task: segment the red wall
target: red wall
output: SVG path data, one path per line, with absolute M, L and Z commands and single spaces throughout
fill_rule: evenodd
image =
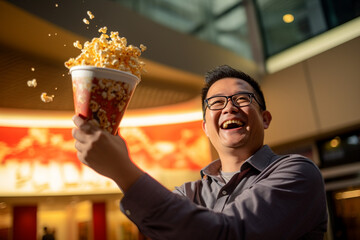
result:
M 37 206 L 14 206 L 13 209 L 13 240 L 36 240 L 37 228 Z
M 96 202 L 98 203 L 93 203 L 93 210 L 92 208 L 93 214 L 93 236 L 94 236 L 93 240 L 105 240 L 107 239 L 106 228 L 106 206 L 105 202 Z

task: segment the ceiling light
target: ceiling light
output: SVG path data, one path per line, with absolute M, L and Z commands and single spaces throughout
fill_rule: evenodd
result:
M 283 21 L 286 23 L 290 23 L 294 21 L 294 16 L 291 14 L 285 14 L 283 17 Z
M 177 124 L 196 121 L 201 121 L 202 119 L 201 101 L 200 101 L 199 97 L 186 102 L 162 107 L 134 110 L 127 110 L 124 117 L 121 122 L 121 127 L 135 127 L 170 124 Z M 48 111 L 17 109 L 6 109 L 0 108 L 0 126 L 13 127 L 28 127 L 71 128 L 75 127 L 71 119 L 74 114 L 72 111 Z
M 336 199 L 338 200 L 342 199 L 346 199 L 360 197 L 360 190 L 349 190 L 351 191 L 346 191 L 337 193 L 335 196 Z
M 336 137 L 330 141 L 330 146 L 333 148 L 337 148 L 340 144 L 341 140 L 340 137 Z

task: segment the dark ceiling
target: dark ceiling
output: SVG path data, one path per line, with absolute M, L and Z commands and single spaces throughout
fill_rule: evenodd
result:
M 78 54 L 71 45 L 76 40 L 84 41 L 84 37 L 77 35 L 8 3 L 0 1 L 0 23 L 2 31 L 0 33 L 0 108 L 8 108 L 65 111 L 73 110 L 73 103 L 71 77 L 68 73 L 68 69 L 64 67 L 64 61 Z M 142 81 L 138 85 L 128 109 L 139 109 L 156 107 L 181 103 L 199 96 L 202 84 L 201 76 L 186 73 L 145 60 L 149 72 L 142 75 Z M 40 96 L 43 92 L 55 96 L 53 101 L 49 103 L 42 102 Z M 37 79 L 37 88 L 31 88 L 27 86 L 27 80 Z M 51 34 L 57 33 L 57 39 L 47 37 Z M 64 48 L 64 43 L 67 43 L 68 47 Z
M 0 46 L 0 108 L 13 108 L 30 109 L 51 110 L 64 111 L 73 110 L 73 102 L 71 77 L 68 73 L 68 69 L 61 64 L 34 57 L 5 46 Z M 198 88 L 174 82 L 165 83 L 156 79 L 152 79 L 149 77 L 144 77 L 137 87 L 128 109 L 134 109 L 155 107 L 174 104 L 189 100 L 199 95 L 200 91 Z M 40 96 L 43 92 L 55 96 L 53 101 L 49 103 L 45 103 L 41 101 Z M 33 88 L 27 86 L 27 80 L 37 79 L 37 87 Z

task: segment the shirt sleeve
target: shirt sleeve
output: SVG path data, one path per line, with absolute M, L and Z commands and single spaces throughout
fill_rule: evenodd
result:
M 265 235 L 267 239 L 299 239 L 306 235 L 305 239 L 322 239 L 327 227 L 327 214 L 325 190 L 323 179 L 319 170 L 316 165 L 309 160 L 302 157 L 297 157 L 293 158 L 285 159 L 270 174 L 257 182 L 250 188 L 246 190 L 235 199 L 234 203 L 225 208 L 223 213 L 231 217 L 242 226 L 242 239 L 262 239 Z
M 281 165 L 268 177 L 258 182 L 238 196 L 234 202 L 226 206 L 222 213 L 216 212 L 194 204 L 187 198 L 169 191 L 149 175 L 145 174 L 126 192 L 121 202 L 121 209 L 138 227 L 143 234 L 153 239 L 212 239 L 216 240 L 229 239 L 264 239 L 264 235 L 268 239 L 296 239 L 311 231 L 324 214 L 326 215 L 325 200 L 322 190 L 323 184 L 321 176 L 318 170 L 314 165 L 300 161 L 293 161 Z M 323 234 L 318 234 L 319 238 L 312 239 L 321 239 Z M 323 233 L 323 228 L 318 231 Z M 323 208 L 318 207 L 325 204 Z
M 180 240 L 181 239 L 215 239 L 217 240 L 229 238 L 222 238 L 219 236 L 211 236 L 211 234 L 207 234 L 210 225 L 216 225 L 222 229 L 223 214 L 217 213 L 205 208 L 192 203 L 188 198 L 172 192 L 165 188 L 148 174 L 144 174 L 141 178 L 136 181 L 128 190 L 121 201 L 120 209 L 131 221 L 135 223 L 141 232 L 148 237 L 159 240 L 164 239 Z M 218 231 L 213 231 L 213 233 Z

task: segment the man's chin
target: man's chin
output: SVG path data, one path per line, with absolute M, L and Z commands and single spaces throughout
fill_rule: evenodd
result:
M 229 141 L 223 142 L 222 146 L 223 145 L 225 147 L 230 148 L 234 148 L 234 149 L 238 148 L 242 148 L 246 146 L 245 140 L 244 142 L 242 139 L 238 141 L 231 140 L 233 141 Z
M 246 137 L 244 135 L 236 134 L 238 135 L 233 135 L 229 136 L 225 135 L 226 136 L 222 136 L 222 143 L 224 146 L 233 147 L 240 147 L 246 144 Z

